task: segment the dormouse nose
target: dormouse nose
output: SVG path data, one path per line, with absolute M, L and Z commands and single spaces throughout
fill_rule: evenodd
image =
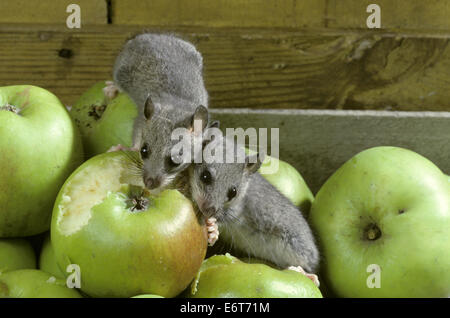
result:
M 154 178 L 148 177 L 144 177 L 144 183 L 146 187 L 147 188 L 151 190 L 159 187 L 161 183 L 161 179 L 158 177 Z
M 209 217 L 210 217 L 216 214 L 217 211 L 215 207 L 213 206 L 207 206 L 202 209 L 205 215 Z

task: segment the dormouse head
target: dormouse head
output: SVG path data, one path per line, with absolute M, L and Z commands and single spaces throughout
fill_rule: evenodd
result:
M 179 116 L 184 118 L 176 119 L 171 113 L 177 105 L 165 105 L 162 107 L 159 103 L 154 103 L 150 97 L 146 101 L 143 116 L 144 120 L 143 127 L 140 138 L 139 152 L 143 163 L 143 180 L 146 187 L 150 190 L 161 190 L 167 187 L 179 173 L 185 170 L 190 164 L 194 155 L 194 151 L 193 147 L 181 147 L 180 137 L 174 138 L 174 131 L 182 131 L 184 140 L 188 139 L 192 141 L 201 137 L 208 123 L 208 111 L 206 107 L 200 105 L 196 108 L 194 113 L 187 116 Z M 197 126 L 194 131 L 194 122 Z M 185 155 L 190 151 L 190 156 Z
M 221 221 L 227 218 L 226 211 L 234 205 L 239 203 L 246 194 L 247 187 L 249 179 L 260 167 L 263 160 L 263 156 L 259 154 L 247 155 L 243 152 L 242 159 L 238 159 L 237 151 L 240 148 L 235 145 L 231 146 L 227 146 L 225 140 L 229 141 L 231 140 L 223 138 L 223 142 L 219 140 L 212 149 L 212 151 L 222 151 L 222 155 L 217 156 L 216 158 L 222 157 L 223 160 L 214 160 L 212 163 L 205 160 L 201 163 L 194 164 L 190 172 L 190 179 L 192 196 L 202 214 L 207 217 L 214 217 Z M 234 149 L 234 162 L 227 162 L 225 153 L 230 150 Z

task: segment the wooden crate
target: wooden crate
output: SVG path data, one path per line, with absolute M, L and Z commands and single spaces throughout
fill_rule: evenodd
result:
M 407 112 L 373 111 L 319 110 L 261 110 L 239 109 L 215 109 L 212 116 L 221 121 L 221 127 L 264 128 L 279 128 L 279 149 L 280 159 L 287 161 L 298 169 L 313 192 L 316 193 L 330 175 L 345 162 L 359 152 L 370 147 L 383 146 L 392 146 L 403 147 L 414 151 L 424 156 L 435 163 L 443 172 L 450 175 L 450 112 Z
M 77 1 L 82 11 L 82 29 L 68 29 L 65 24 L 67 15 L 64 8 L 70 1 L 23 0 L 0 2 L 0 11 L 9 13 L 0 15 L 0 85 L 33 84 L 52 90 L 65 104 L 71 105 L 78 96 L 96 81 L 110 79 L 114 59 L 126 39 L 143 30 L 175 33 L 193 42 L 204 56 L 206 85 L 211 97 L 211 108 L 318 109 L 363 109 L 414 111 L 450 111 L 450 92 L 447 88 L 450 81 L 449 2 L 444 0 L 423 1 L 417 0 L 378 1 L 382 9 L 382 30 L 369 30 L 365 27 L 366 7 L 372 1 L 360 0 L 219 0 L 215 1 L 203 0 L 87 0 Z

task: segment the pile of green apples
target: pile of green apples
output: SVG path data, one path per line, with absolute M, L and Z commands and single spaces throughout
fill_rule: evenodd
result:
M 140 155 L 133 152 L 106 152 L 110 147 L 119 144 L 130 148 L 136 107 L 127 95 L 122 92 L 110 100 L 103 95 L 104 82 L 99 82 L 84 93 L 68 112 L 55 95 L 45 89 L 28 85 L 0 87 L 0 297 L 294 297 L 450 297 L 450 178 L 426 158 L 412 151 L 395 147 L 375 147 L 357 154 L 336 171 L 321 188 L 315 198 L 298 171 L 287 163 L 280 160 L 278 172 L 263 176 L 304 212 L 317 238 L 322 257 L 319 289 L 305 276 L 293 270 L 281 269 L 262 260 L 239 258 L 231 255 L 235 250 L 218 256 L 207 250 L 207 231 L 194 209 L 193 203 L 176 190 L 166 190 L 153 195 L 145 189 L 135 164 Z M 268 157 L 263 165 L 278 159 Z

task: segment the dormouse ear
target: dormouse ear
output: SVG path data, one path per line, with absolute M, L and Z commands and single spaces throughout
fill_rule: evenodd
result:
M 251 174 L 255 173 L 261 166 L 261 165 L 264 160 L 264 154 L 260 153 L 256 153 L 256 154 L 246 156 L 245 161 L 245 169 Z
M 208 124 L 209 116 L 208 109 L 205 107 L 201 105 L 197 107 L 192 118 L 191 127 L 193 129 L 195 129 L 195 125 L 194 127 L 196 121 L 201 121 L 201 132 L 203 132 L 205 128 L 206 128 Z
M 149 120 L 157 111 L 158 108 L 157 107 L 153 102 L 150 96 L 151 95 L 149 95 L 146 100 L 144 107 L 144 113 L 145 119 Z
M 215 121 L 211 121 L 208 126 L 208 128 L 220 128 L 220 122 L 217 120 L 213 120 Z

